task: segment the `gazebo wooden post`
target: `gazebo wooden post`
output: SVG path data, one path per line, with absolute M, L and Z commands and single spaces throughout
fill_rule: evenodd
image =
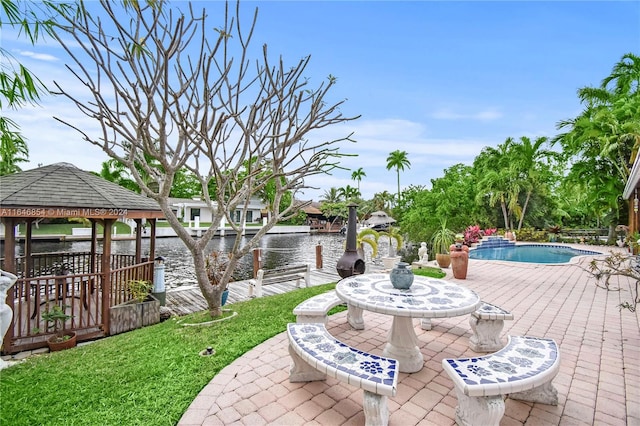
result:
M 10 217 L 4 217 L 3 222 L 5 227 L 4 254 L 5 261 L 3 267 L 5 271 L 15 274 L 15 228 L 16 218 Z M 9 327 L 3 339 L 3 348 L 5 352 L 11 352 L 11 344 L 14 334 L 14 330 L 15 314 L 12 319 Z M 13 311 L 15 296 L 15 285 L 8 290 L 6 301 L 2 301 L 10 306 Z
M 111 235 L 112 229 L 115 219 L 104 219 L 103 226 L 103 243 L 102 266 L 101 270 L 102 276 L 102 289 L 103 293 L 102 302 L 102 316 L 105 335 L 110 335 L 110 316 L 111 290 L 111 268 L 111 244 L 112 240 Z
M 142 253 L 142 219 L 135 219 L 136 227 L 136 232 L 135 237 L 136 245 L 135 260 L 136 264 L 140 264 L 141 262 L 142 256 L 141 251 Z
M 24 278 L 30 278 L 33 276 L 32 271 L 33 267 L 32 250 L 32 231 L 33 219 L 26 219 L 25 248 L 25 257 L 23 275 Z
M 4 265 L 4 270 L 11 273 L 16 274 L 15 255 L 15 245 L 16 241 L 15 236 L 15 230 L 16 218 L 12 217 L 4 217 L 3 222 L 5 227 L 5 231 L 4 258 L 5 258 Z
M 97 221 L 94 219 L 90 219 L 91 223 L 91 235 L 90 254 L 91 258 L 90 259 L 90 273 L 96 273 L 97 269 Z
M 156 226 L 157 224 L 156 219 L 149 219 L 148 222 L 149 222 L 151 226 L 150 243 L 149 252 L 150 260 L 154 260 L 155 262 L 155 258 L 156 234 L 157 234 L 156 230 Z

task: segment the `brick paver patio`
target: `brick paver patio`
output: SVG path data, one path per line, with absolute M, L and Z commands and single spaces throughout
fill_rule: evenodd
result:
M 554 382 L 559 394 L 559 406 L 535 404 L 507 399 L 505 413 L 501 425 L 640 425 L 640 329 L 637 312 L 619 309 L 618 304 L 631 300 L 628 281 L 622 281 L 624 288 L 619 292 L 609 292 L 596 286 L 593 277 L 583 269 L 588 260 L 583 260 L 581 264 L 559 265 L 544 265 L 502 262 L 470 261 L 467 279 L 456 281 L 474 290 L 485 300 L 511 311 L 516 319 L 505 322 L 503 336 L 510 334 L 554 338 L 560 346 L 561 368 Z M 289 360 L 286 333 L 281 333 L 250 351 L 223 370 L 202 390 L 180 420 L 179 426 L 204 425 L 363 425 L 362 391 L 331 378 L 324 382 L 288 383 Z M 453 425 L 457 401 L 451 380 L 442 370 L 441 359 L 448 357 L 471 356 L 475 354 L 468 347 L 470 328 L 467 316 L 434 320 L 431 332 L 422 330 L 417 319 L 414 323 L 426 365 L 421 371 L 411 374 L 400 373 L 397 396 L 389 398 L 390 425 Z M 366 330 L 354 331 L 346 323 L 346 311 L 330 317 L 328 328 L 332 334 L 351 345 L 381 355 L 391 321 L 389 316 L 364 312 Z

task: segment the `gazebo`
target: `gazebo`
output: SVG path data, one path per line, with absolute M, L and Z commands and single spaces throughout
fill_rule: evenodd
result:
M 109 309 L 132 298 L 125 285 L 132 280 L 152 281 L 155 253 L 156 219 L 165 217 L 156 202 L 67 163 L 58 163 L 10 175 L 0 177 L 0 219 L 4 225 L 4 247 L 0 268 L 17 276 L 18 280 L 8 292 L 6 302 L 13 310 L 13 321 L 3 341 L 3 353 L 10 353 L 47 346 L 46 340 L 52 334 L 42 316 L 54 303 L 69 314 L 70 318 L 62 327 L 76 332 L 78 341 L 111 335 Z M 33 224 L 43 218 L 84 218 L 91 222 L 91 243 L 89 252 L 49 253 L 32 253 Z M 114 255 L 111 251 L 113 225 L 119 220 L 131 219 L 135 221 L 135 255 Z M 24 222 L 25 226 L 23 255 L 16 256 L 16 227 Z M 142 257 L 143 220 L 150 225 L 150 237 L 148 257 Z M 99 251 L 98 239 L 102 239 L 102 252 Z M 99 236 L 99 224 L 103 230 Z
M 395 223 L 397 221 L 389 216 L 388 216 L 386 212 L 382 211 L 376 211 L 371 213 L 369 218 L 364 221 L 364 224 L 369 227 L 373 228 L 377 230 L 387 230 L 391 224 Z

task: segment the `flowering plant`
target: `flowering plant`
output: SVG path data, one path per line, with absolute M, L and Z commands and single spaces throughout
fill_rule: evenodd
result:
M 487 228 L 483 231 L 482 231 L 484 236 L 490 236 L 497 233 L 497 228 Z
M 477 242 L 484 236 L 489 236 L 495 234 L 498 230 L 495 228 L 488 228 L 483 230 L 477 225 L 468 226 L 465 230 L 464 235 L 464 241 L 465 245 L 470 245 Z

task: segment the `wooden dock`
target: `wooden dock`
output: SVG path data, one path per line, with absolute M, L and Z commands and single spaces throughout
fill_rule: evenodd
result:
M 166 294 L 166 306 L 171 310 L 172 314 L 180 316 L 196 312 L 202 311 L 207 309 L 207 304 L 197 285 L 169 290 Z M 340 281 L 340 277 L 335 269 L 323 268 L 325 269 L 311 269 L 310 278 L 310 286 L 315 286 Z M 231 304 L 240 301 L 249 300 L 249 280 L 243 280 L 230 283 L 227 304 Z M 263 295 L 266 296 L 277 294 L 282 294 L 296 289 L 296 281 L 293 280 L 288 282 L 266 285 L 262 287 Z

